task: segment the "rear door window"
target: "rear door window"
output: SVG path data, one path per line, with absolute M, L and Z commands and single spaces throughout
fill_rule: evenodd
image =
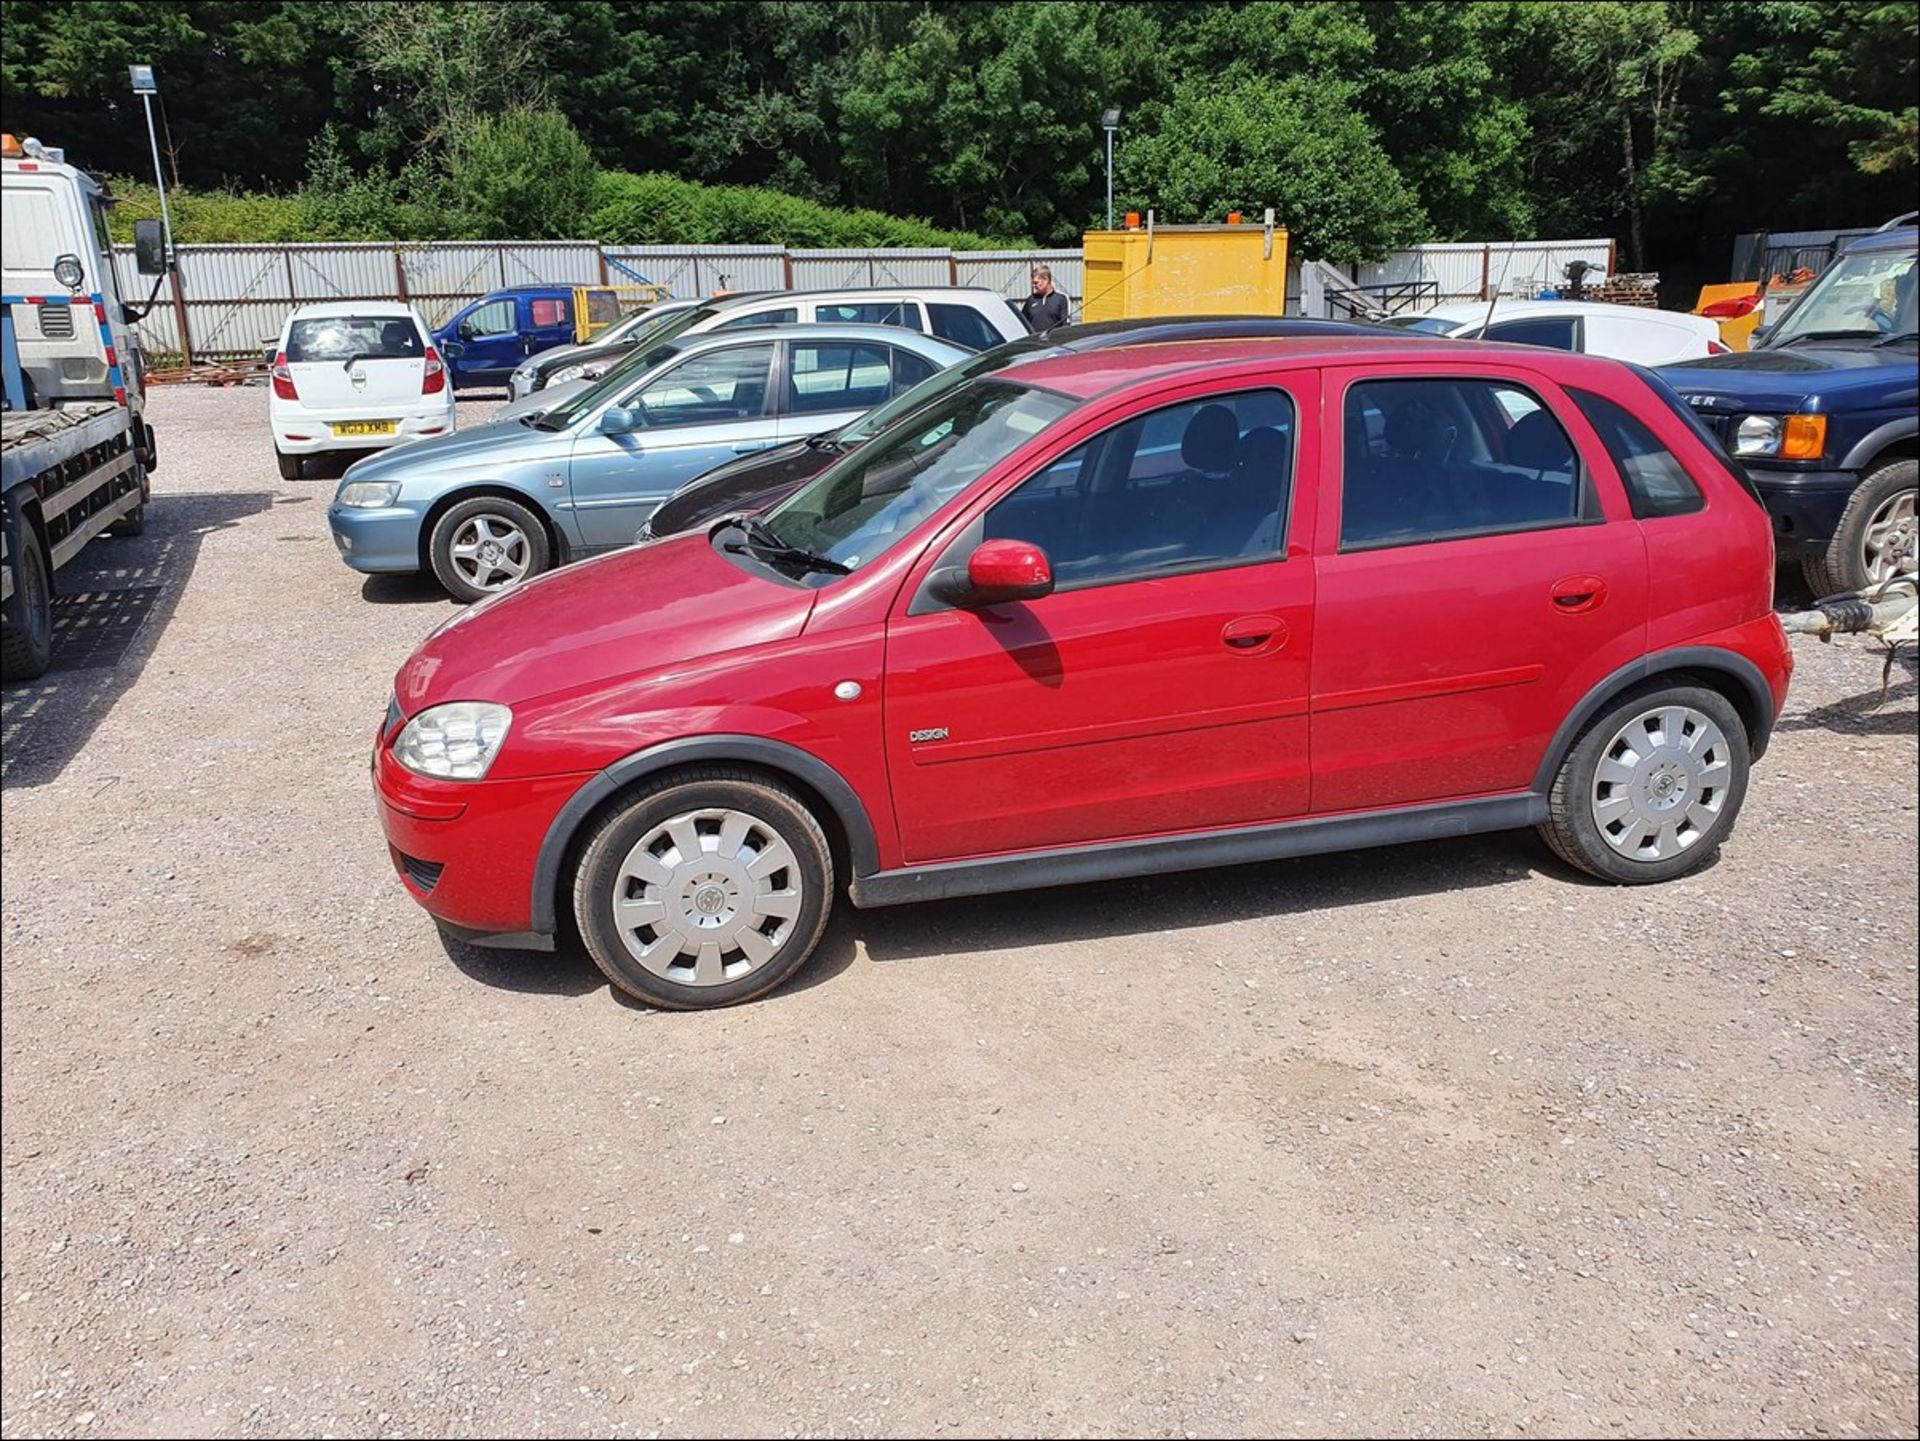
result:
M 761 311 L 728 319 L 710 329 L 715 330 L 735 330 L 749 328 L 761 328 L 794 323 L 799 315 L 796 307 L 785 307 Z
M 1577 317 L 1536 317 L 1495 323 L 1487 328 L 1481 338 L 1496 342 L 1542 346 L 1569 351 L 1578 349 Z
M 910 351 L 893 347 L 892 395 L 897 396 L 934 375 L 938 368 L 929 361 Z
M 865 411 L 887 400 L 891 381 L 890 347 L 874 344 L 851 344 L 843 342 L 809 342 L 790 345 L 785 406 L 789 414 L 808 414 L 850 410 Z
M 566 325 L 570 324 L 570 302 L 564 298 L 535 298 L 530 303 L 531 322 L 534 327 L 541 328 Z
M 406 317 L 380 316 L 363 317 L 345 316 L 294 320 L 289 332 L 286 353 L 289 363 L 334 361 L 343 364 L 351 359 L 403 359 L 424 357 L 425 343 L 413 321 Z
M 917 330 L 922 330 L 916 304 L 910 301 L 896 301 L 853 303 L 822 302 L 816 305 L 815 318 L 817 323 L 867 324 L 897 326 Z
M 1620 405 L 1600 395 L 1576 389 L 1568 392 L 1600 437 L 1627 489 L 1632 513 L 1638 520 L 1686 514 L 1704 509 L 1704 497 L 1680 460 L 1643 424 Z
M 1001 343 L 1003 337 L 979 312 L 970 306 L 929 302 L 927 307 L 933 334 L 956 344 L 978 351 L 989 349 Z
M 1343 418 L 1342 550 L 1368 549 L 1580 524 L 1599 517 L 1574 446 L 1557 419 L 1530 390 L 1511 382 L 1461 378 L 1357 381 L 1347 389 Z

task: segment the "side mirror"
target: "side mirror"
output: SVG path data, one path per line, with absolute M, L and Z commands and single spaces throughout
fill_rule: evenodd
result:
M 1050 563 L 1043 549 L 1031 543 L 1013 539 L 995 539 L 984 542 L 973 551 L 965 568 L 947 567 L 934 572 L 928 587 L 935 597 L 954 606 L 969 608 L 1042 598 L 1054 590 L 1054 579 Z
M 157 276 L 165 274 L 168 268 L 168 259 L 162 225 L 158 220 L 136 220 L 134 227 L 134 246 L 137 272 L 142 275 Z
M 610 435 L 626 434 L 640 427 L 638 412 L 624 407 L 615 406 L 603 411 L 596 426 L 600 433 Z
M 471 321 L 463 318 L 456 326 L 456 334 L 463 340 L 471 341 L 476 335 Z
M 274 342 L 266 345 L 263 352 L 263 358 L 266 365 L 271 367 L 278 352 L 278 343 Z

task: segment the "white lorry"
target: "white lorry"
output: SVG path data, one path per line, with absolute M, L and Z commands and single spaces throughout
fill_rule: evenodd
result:
M 36 678 L 50 664 L 55 574 L 91 540 L 105 532 L 136 535 L 143 526 L 155 456 L 153 433 L 145 421 L 142 368 L 133 323 L 137 317 L 118 293 L 106 220 L 107 198 L 99 184 L 38 141 L 0 134 L 0 331 L 4 331 L 5 413 L 0 418 L 0 678 L 10 681 Z M 157 222 L 136 225 L 137 266 L 143 275 L 163 275 L 168 261 Z

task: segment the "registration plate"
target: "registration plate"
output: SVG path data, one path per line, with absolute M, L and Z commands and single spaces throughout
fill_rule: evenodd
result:
M 386 436 L 395 435 L 397 427 L 397 421 L 390 419 L 353 421 L 331 423 L 332 434 L 336 437 Z

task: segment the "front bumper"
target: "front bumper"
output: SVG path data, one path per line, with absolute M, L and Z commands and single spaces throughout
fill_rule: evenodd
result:
M 1857 473 L 1849 471 L 1797 471 L 1767 468 L 1763 463 L 1749 461 L 1744 464 L 1772 519 L 1777 554 L 1784 558 L 1798 551 L 1822 551 L 1832 538 L 1848 500 L 1859 482 Z
M 284 455 L 305 455 L 325 452 L 382 450 L 411 441 L 452 433 L 455 427 L 455 413 L 450 389 L 444 403 L 395 416 L 380 416 L 375 418 L 395 418 L 397 422 L 395 434 L 370 436 L 334 436 L 330 422 L 366 419 L 360 416 L 316 414 L 276 414 L 271 417 L 275 448 Z
M 552 939 L 532 932 L 533 884 L 538 853 L 550 826 L 565 802 L 595 773 L 467 782 L 439 781 L 415 775 L 394 761 L 383 736 L 374 753 L 372 771 L 381 823 L 393 863 L 405 889 L 444 928 L 473 943 L 545 949 Z
M 421 568 L 422 525 L 425 511 L 404 505 L 368 509 L 334 504 L 329 507 L 326 520 L 343 561 L 351 568 L 369 574 L 418 572 Z

